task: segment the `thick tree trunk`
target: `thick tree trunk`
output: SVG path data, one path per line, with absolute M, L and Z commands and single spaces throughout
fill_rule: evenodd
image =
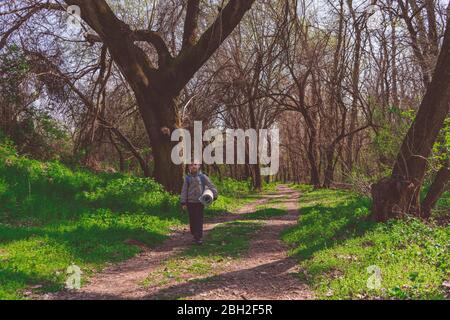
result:
M 308 157 L 310 161 L 310 184 L 314 186 L 315 187 L 319 187 L 320 185 L 320 178 L 318 169 L 316 164 L 315 159 L 313 159 L 309 158 L 309 154 Z
M 393 170 L 392 176 L 372 185 L 373 203 L 373 220 L 382 221 L 402 215 L 410 213 L 420 216 L 419 193 L 424 179 L 427 161 L 440 130 L 449 111 L 450 99 L 450 57 L 450 26 L 448 26 L 434 76 L 420 107 L 417 116 L 405 138 Z
M 182 186 L 183 166 L 174 164 L 171 158 L 171 153 L 177 142 L 171 142 L 171 136 L 172 132 L 181 126 L 176 106 L 176 99 L 169 97 L 165 98 L 161 93 L 147 91 L 147 94 L 138 100 L 138 103 L 143 120 L 150 139 L 154 163 L 153 177 L 169 191 L 175 193 L 180 192 Z M 167 92 L 170 92 L 170 86 L 167 86 Z M 151 104 L 152 109 L 148 108 Z
M 450 178 L 450 169 L 446 166 L 439 170 L 426 196 L 421 205 L 422 217 L 427 218 L 431 217 L 431 212 L 440 198 L 444 192 L 448 190 L 448 182 Z
M 262 189 L 262 185 L 261 170 L 260 165 L 256 164 L 257 165 L 252 165 L 253 177 L 253 189 L 256 191 L 261 191 Z

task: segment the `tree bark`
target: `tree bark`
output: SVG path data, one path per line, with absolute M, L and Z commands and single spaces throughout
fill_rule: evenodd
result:
M 353 26 L 355 34 L 354 53 L 352 75 L 352 99 L 351 110 L 350 125 L 349 130 L 354 131 L 357 126 L 359 93 L 359 88 L 361 69 L 362 34 L 363 30 L 360 24 L 362 22 L 358 18 L 354 9 L 353 8 L 353 0 L 347 0 L 348 5 L 350 10 L 353 21 Z M 350 135 L 347 140 L 347 156 L 345 170 L 344 172 L 348 174 L 353 170 L 353 149 L 354 135 Z
M 316 149 L 317 133 L 316 129 L 312 126 L 312 121 L 310 117 L 309 116 L 304 118 L 309 120 L 310 122 L 311 120 L 311 127 L 310 125 L 308 129 L 309 143 L 308 141 L 307 155 L 310 166 L 310 184 L 314 186 L 315 187 L 319 187 L 320 185 L 320 179 L 319 170 L 317 164 Z M 307 121 L 309 124 L 308 120 Z
M 110 130 L 109 135 L 110 141 L 114 148 L 117 152 L 119 159 L 119 171 L 122 173 L 126 172 L 125 171 L 125 161 L 122 150 L 120 148 L 116 142 L 115 141 L 111 131 Z
M 442 194 L 448 190 L 448 182 L 450 178 L 450 169 L 446 166 L 439 170 L 427 194 L 421 205 L 422 217 L 427 219 L 431 216 L 431 212 L 442 195 Z
M 334 157 L 335 147 L 336 146 L 332 145 L 327 148 L 327 149 L 325 153 L 326 161 L 325 171 L 324 178 L 324 183 L 323 187 L 326 188 L 330 188 L 333 182 L 334 178 Z
M 372 186 L 373 203 L 373 219 L 377 221 L 383 221 L 410 213 L 421 216 L 419 201 L 419 193 L 424 179 L 427 160 L 431 153 L 434 144 L 448 114 L 450 102 L 450 61 L 450 26 L 447 26 L 443 43 L 433 79 L 429 86 L 415 119 L 405 138 L 393 169 L 391 177 L 383 179 Z

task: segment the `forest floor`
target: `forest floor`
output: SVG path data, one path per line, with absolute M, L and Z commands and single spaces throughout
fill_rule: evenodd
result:
M 264 194 L 261 198 L 241 208 L 236 213 L 217 216 L 207 220 L 205 224 L 205 242 L 203 246 L 193 246 L 189 230 L 185 227 L 174 232 L 168 240 L 158 247 L 150 248 L 130 238 L 130 243 L 140 247 L 142 252 L 134 258 L 118 264 L 111 265 L 87 281 L 80 290 L 47 294 L 39 298 L 48 299 L 193 299 L 313 299 L 314 295 L 307 285 L 298 278 L 299 266 L 297 260 L 288 255 L 289 247 L 280 240 L 280 234 L 285 230 L 296 225 L 298 220 L 300 192 L 285 186 L 279 186 L 276 192 Z

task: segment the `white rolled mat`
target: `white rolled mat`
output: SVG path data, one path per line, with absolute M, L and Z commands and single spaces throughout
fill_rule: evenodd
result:
M 214 199 L 214 197 L 213 193 L 210 189 L 206 189 L 203 194 L 199 199 L 199 200 L 202 204 L 206 206 L 211 205 Z

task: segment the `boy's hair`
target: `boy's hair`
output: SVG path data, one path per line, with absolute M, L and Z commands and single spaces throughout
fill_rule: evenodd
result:
M 187 165 L 186 164 L 186 168 L 185 171 L 186 169 L 186 174 L 190 173 L 190 170 L 191 166 L 196 165 L 197 165 L 199 170 L 201 170 L 202 165 L 197 163 L 192 163 Z
M 201 168 L 201 164 L 195 163 L 191 163 L 193 164 L 190 164 L 186 167 L 189 169 L 194 166 L 198 166 L 199 170 Z

